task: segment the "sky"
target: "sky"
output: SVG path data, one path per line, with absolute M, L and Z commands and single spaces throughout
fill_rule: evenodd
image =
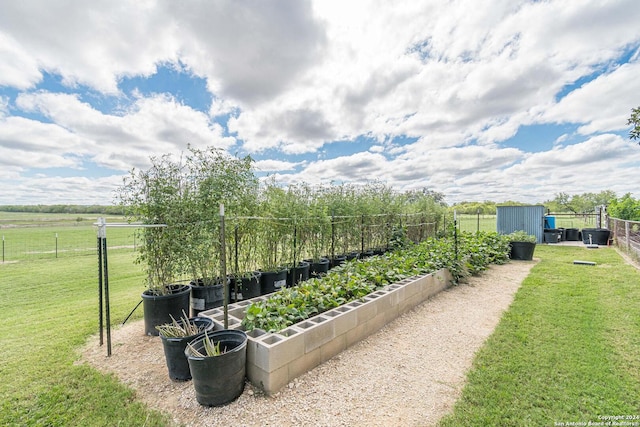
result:
M 315 0 L 0 0 L 0 204 L 115 204 L 115 191 L 132 169 L 147 169 L 152 156 L 185 153 L 188 144 L 197 148 L 216 146 L 235 156 L 252 156 L 258 175 L 285 186 L 292 183 L 333 184 L 380 181 L 400 191 L 425 188 L 445 194 L 445 202 L 479 201 L 540 203 L 561 192 L 571 195 L 608 190 L 640 198 L 640 146 L 628 138 L 631 109 L 640 105 L 640 6 L 636 0 L 532 1 L 504 0 Z

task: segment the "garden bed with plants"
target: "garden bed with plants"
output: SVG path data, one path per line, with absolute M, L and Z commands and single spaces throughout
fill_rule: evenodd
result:
M 246 330 L 248 335 L 247 358 L 247 378 L 268 394 L 275 393 L 292 380 L 375 332 L 391 321 L 465 276 L 478 273 L 492 263 L 503 263 L 508 259 L 509 247 L 507 239 L 494 233 L 463 234 L 457 238 L 430 239 L 418 245 L 362 260 L 348 262 L 330 272 L 322 278 L 312 279 L 294 287 L 284 289 L 270 295 L 230 305 L 228 309 L 228 328 Z M 217 308 L 200 314 L 214 319 L 218 329 L 224 328 L 224 309 Z

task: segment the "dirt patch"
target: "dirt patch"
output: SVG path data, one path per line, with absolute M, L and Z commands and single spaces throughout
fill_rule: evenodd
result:
M 471 366 L 474 355 L 497 325 L 502 314 L 511 303 L 518 288 L 536 262 L 517 261 L 491 268 L 479 276 L 469 278 L 467 283 L 449 288 L 387 325 L 383 329 L 292 382 L 274 397 L 267 397 L 249 384 L 238 400 L 222 408 L 206 408 L 197 404 L 191 382 L 173 382 L 168 378 L 161 341 L 158 337 L 145 337 L 143 321 L 112 330 L 112 357 L 106 357 L 106 347 L 99 347 L 97 337 L 93 337 L 82 351 L 82 359 L 104 372 L 113 373 L 124 383 L 136 390 L 138 398 L 153 408 L 171 414 L 176 423 L 191 426 L 239 425 L 248 426 L 320 426 L 344 426 L 357 425 L 380 426 L 432 426 L 452 408 L 462 389 L 467 371 Z

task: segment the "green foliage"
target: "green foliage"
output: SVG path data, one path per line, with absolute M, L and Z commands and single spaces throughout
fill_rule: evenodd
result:
M 451 206 L 450 210 L 455 210 L 458 214 L 477 215 L 478 213 L 482 215 L 495 215 L 497 211 L 496 207 L 496 203 L 491 201 L 486 201 L 482 202 L 462 202 Z
M 190 337 L 206 330 L 206 325 L 199 326 L 195 322 L 191 321 L 183 310 L 183 315 L 178 322 L 170 313 L 170 315 L 172 322 L 156 326 L 156 328 L 161 335 L 167 338 L 175 338 Z
M 271 295 L 265 300 L 251 304 L 247 309 L 242 325 L 245 330 L 259 328 L 271 332 L 280 330 L 315 315 L 363 297 L 387 285 L 413 276 L 431 273 L 447 267 L 454 277 L 459 278 L 467 274 L 475 274 L 483 270 L 491 263 L 503 263 L 507 261 L 509 252 L 508 241 L 496 233 L 462 233 L 459 237 L 456 257 L 456 246 L 452 236 L 445 239 L 428 239 L 424 242 L 380 256 L 359 260 L 350 261 L 339 267 L 332 270 L 325 276 L 308 280 L 295 287 L 283 289 Z
M 118 191 L 117 197 L 131 220 L 157 225 L 163 223 L 166 227 L 141 229 L 142 244 L 137 260 L 146 266 L 149 288 L 161 294 L 166 293 L 169 285 L 180 275 L 189 274 L 192 279 L 199 279 L 202 284 L 214 284 L 219 273 L 220 260 L 219 205 L 223 204 L 236 215 L 253 214 L 258 191 L 258 181 L 252 170 L 252 161 L 250 157 L 234 158 L 215 148 L 200 150 L 190 146 L 185 158 L 175 159 L 169 155 L 151 158 L 152 166 L 147 170 L 138 171 L 133 170 Z
M 626 124 L 633 126 L 629 133 L 630 140 L 636 140 L 640 139 L 640 107 L 636 107 L 631 109 L 631 114 Z
M 633 198 L 629 192 L 620 198 L 611 200 L 608 209 L 608 214 L 612 217 L 624 220 L 636 221 L 640 221 L 640 201 Z
M 556 194 L 554 199 L 550 200 L 544 202 L 545 207 L 552 212 L 593 213 L 597 206 L 607 205 L 612 199 L 615 199 L 616 193 L 610 190 L 605 190 L 598 193 L 588 193 L 578 194 L 570 196 L 569 194 L 561 192 Z
M 188 343 L 187 346 L 192 355 L 199 357 L 213 357 L 222 355 L 226 352 L 226 348 L 220 348 L 221 341 L 213 341 L 213 339 L 209 337 L 207 332 L 205 330 L 205 334 L 202 340 L 203 344 L 204 353 L 202 353 L 195 348 L 191 343 Z
M 506 235 L 506 238 L 511 242 L 523 242 L 536 243 L 537 239 L 535 235 L 528 234 L 528 233 L 522 230 L 518 230 Z

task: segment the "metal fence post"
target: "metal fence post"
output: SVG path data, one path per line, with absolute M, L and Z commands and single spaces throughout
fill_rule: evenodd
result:
M 223 293 L 224 315 L 224 328 L 228 330 L 228 307 L 229 284 L 227 279 L 226 268 L 226 246 L 225 233 L 224 204 L 221 203 L 219 206 L 220 220 L 220 231 L 221 253 L 221 278 L 223 285 Z

